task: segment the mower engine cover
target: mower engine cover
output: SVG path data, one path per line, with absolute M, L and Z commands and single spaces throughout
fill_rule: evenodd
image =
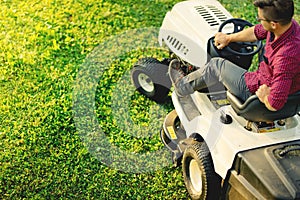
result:
M 178 3 L 166 14 L 159 33 L 159 40 L 161 47 L 164 42 L 171 51 L 185 61 L 199 68 L 205 65 L 210 58 L 207 52 L 208 41 L 218 32 L 219 26 L 225 21 L 232 18 L 232 15 L 216 0 L 191 0 L 189 1 L 185 1 Z M 233 33 L 233 26 L 227 26 L 223 29 L 225 33 Z

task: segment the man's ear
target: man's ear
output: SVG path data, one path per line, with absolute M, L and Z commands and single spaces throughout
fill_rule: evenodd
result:
M 279 24 L 280 23 L 271 21 L 270 23 L 273 30 L 276 30 L 278 28 Z

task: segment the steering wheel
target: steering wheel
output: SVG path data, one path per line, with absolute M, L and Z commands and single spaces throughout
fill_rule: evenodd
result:
M 231 43 L 223 49 L 235 55 L 242 56 L 252 56 L 260 51 L 263 46 L 262 41 L 257 41 L 253 42 L 235 42 Z M 247 27 L 251 27 L 254 25 L 249 22 L 245 20 L 236 18 L 232 18 L 232 19 L 227 20 L 222 23 L 219 28 L 219 32 L 222 32 L 225 26 L 229 24 L 233 24 L 234 31 L 232 32 L 234 33 L 242 31 L 247 25 Z

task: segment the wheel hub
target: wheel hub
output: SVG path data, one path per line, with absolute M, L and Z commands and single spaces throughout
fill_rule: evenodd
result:
M 147 75 L 143 73 L 142 73 L 138 75 L 138 80 L 141 87 L 147 92 L 152 92 L 154 89 L 154 84 L 150 77 Z
M 192 159 L 190 163 L 189 171 L 190 173 L 190 179 L 193 187 L 196 192 L 197 193 L 201 193 L 202 191 L 202 172 L 199 167 L 196 160 L 194 159 Z

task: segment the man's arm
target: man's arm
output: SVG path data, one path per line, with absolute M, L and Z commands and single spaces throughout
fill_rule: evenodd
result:
M 222 49 L 232 42 L 253 42 L 258 40 L 254 32 L 254 26 L 253 25 L 252 27 L 245 29 L 242 31 L 235 33 L 229 34 L 225 34 L 220 32 L 215 35 L 215 45 L 218 49 Z

